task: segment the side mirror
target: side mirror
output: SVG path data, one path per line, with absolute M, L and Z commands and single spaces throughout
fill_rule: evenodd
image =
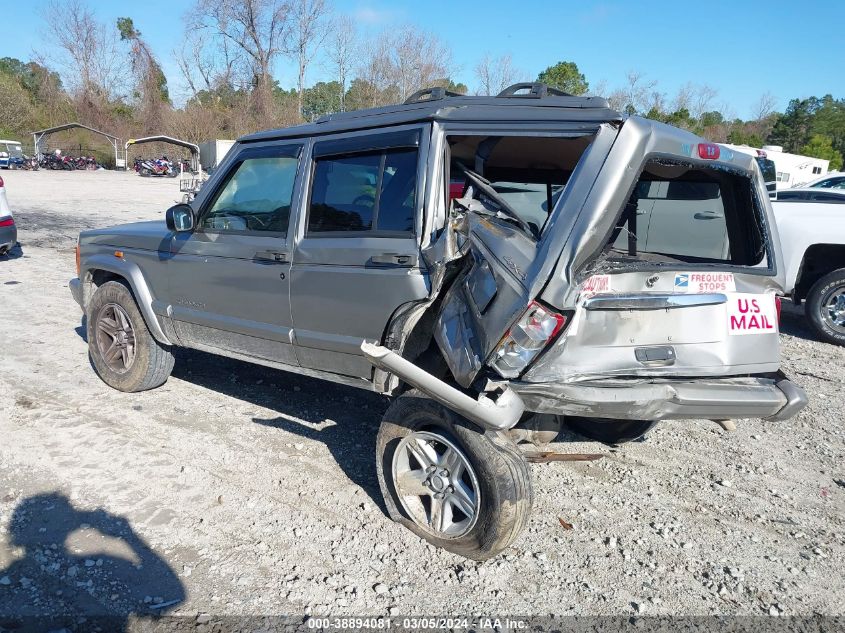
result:
M 195 220 L 194 211 L 190 205 L 183 203 L 172 206 L 166 212 L 166 225 L 169 230 L 179 232 L 188 232 L 194 230 Z

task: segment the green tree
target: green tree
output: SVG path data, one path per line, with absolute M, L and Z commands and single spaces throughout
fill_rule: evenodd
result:
M 558 89 L 573 95 L 581 95 L 585 93 L 589 90 L 589 85 L 584 75 L 579 70 L 575 62 L 561 61 L 547 68 L 538 75 L 537 81 Z
M 138 79 L 138 85 L 137 96 L 149 102 L 158 101 L 162 103 L 170 103 L 169 93 L 166 78 L 159 64 L 146 41 L 142 39 L 140 31 L 135 28 L 132 18 L 127 17 L 119 17 L 116 22 L 119 33 L 122 41 L 127 41 L 131 43 L 132 65 Z
M 800 148 L 800 153 L 804 155 L 830 161 L 830 169 L 837 171 L 843 166 L 843 156 L 833 146 L 832 141 L 829 137 L 819 134 L 814 134 L 806 144 Z
M 30 114 L 32 107 L 32 103 L 27 93 L 21 85 L 17 78 L 4 72 L 0 72 L 0 111 L 2 115 L 0 119 L 0 134 L 4 138 L 11 138 L 17 140 L 27 131 L 31 118 Z
M 737 145 L 746 145 L 757 148 L 761 147 L 764 143 L 763 139 L 758 135 L 748 129 L 747 126 L 741 122 L 733 127 L 729 133 L 727 139 L 729 143 Z
M 302 102 L 302 116 L 307 121 L 312 121 L 323 115 L 340 111 L 341 103 L 341 93 L 342 89 L 339 81 L 332 81 L 328 82 L 319 82 L 311 87 L 304 90 Z
M 820 100 L 815 97 L 805 99 L 795 99 L 791 100 L 785 112 L 776 123 L 769 138 L 769 143 L 783 146 L 786 152 L 799 153 L 802 146 L 808 142 L 812 133 L 811 126 L 813 118 L 820 105 Z

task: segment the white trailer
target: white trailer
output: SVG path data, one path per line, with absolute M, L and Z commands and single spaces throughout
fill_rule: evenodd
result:
M 828 173 L 830 161 L 822 159 L 784 152 L 782 146 L 766 145 L 759 149 L 744 145 L 723 144 L 729 148 L 735 151 L 757 157 L 764 157 L 772 160 L 775 164 L 777 175 L 777 190 L 801 186 Z
M 235 140 L 222 140 L 218 139 L 205 142 L 199 144 L 200 160 L 202 164 L 207 171 L 211 171 L 221 163 L 230 149 L 235 144 Z

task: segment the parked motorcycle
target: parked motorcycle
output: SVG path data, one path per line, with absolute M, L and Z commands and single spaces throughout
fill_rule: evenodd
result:
M 142 161 L 138 172 L 140 176 L 144 177 L 157 176 L 161 176 L 174 177 L 178 176 L 178 172 L 173 163 L 164 157 L 160 159 Z
M 34 171 L 39 169 L 39 162 L 37 158 L 33 156 L 32 157 L 24 154 L 22 163 L 21 168 L 25 170 L 30 170 Z

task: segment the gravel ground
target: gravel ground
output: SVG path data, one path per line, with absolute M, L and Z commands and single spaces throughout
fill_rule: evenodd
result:
M 534 465 L 535 505 L 528 527 L 510 550 L 486 563 L 471 562 L 432 547 L 386 518 L 375 477 L 374 438 L 387 399 L 357 390 L 192 351 L 180 351 L 172 378 L 161 388 L 141 394 L 120 394 L 100 382 L 89 365 L 79 311 L 66 286 L 74 271 L 73 247 L 79 229 L 141 219 L 155 219 L 179 197 L 177 182 L 109 172 L 40 172 L 2 172 L 23 245 L 0 265 L 0 612 L 43 614 L 74 608 L 99 613 L 400 615 L 441 614 L 711 614 L 776 615 L 845 614 L 845 432 L 841 423 L 845 406 L 845 349 L 814 341 L 798 310 L 785 311 L 782 341 L 784 370 L 808 391 L 811 405 L 797 417 L 781 424 L 741 419 L 732 433 L 708 421 L 665 422 L 642 441 L 611 449 L 564 433 L 554 450 L 605 453 L 598 462 Z

